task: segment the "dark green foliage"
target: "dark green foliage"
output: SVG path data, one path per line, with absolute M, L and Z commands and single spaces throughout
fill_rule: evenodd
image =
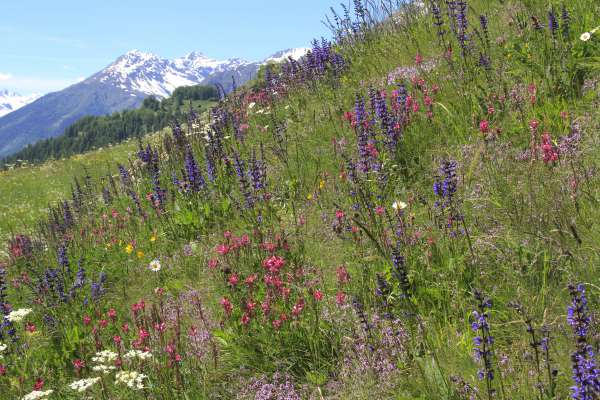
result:
M 189 109 L 191 101 L 193 107 L 196 108 L 216 99 L 218 93 L 214 87 L 204 86 L 198 86 L 184 87 L 176 89 L 171 98 L 160 101 L 153 97 L 145 98 L 140 109 L 122 111 L 105 116 L 86 116 L 66 128 L 64 133 L 60 136 L 43 140 L 27 147 L 4 160 L 5 163 L 11 164 L 19 160 L 26 160 L 30 162 L 40 162 L 54 158 L 60 158 L 121 142 L 129 138 L 138 138 L 166 127 L 175 119 L 182 119 L 184 115 Z

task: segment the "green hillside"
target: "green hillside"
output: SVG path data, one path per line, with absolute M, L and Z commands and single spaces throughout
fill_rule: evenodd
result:
M 0 392 L 7 398 L 194 399 L 599 399 L 598 366 L 600 281 L 598 277 L 600 198 L 598 179 L 600 108 L 600 5 L 597 1 L 485 0 L 412 3 L 355 0 L 352 9 L 342 9 L 329 16 L 334 41 L 314 41 L 312 52 L 302 60 L 263 68 L 259 80 L 232 93 L 210 111 L 210 119 L 188 118 L 189 128 L 165 132 L 124 163 L 134 144 L 119 146 L 108 175 L 88 156 L 94 175 L 62 203 L 54 202 L 34 228 L 11 238 L 0 274 L 0 310 L 5 316 L 0 332 Z M 25 184 L 30 192 L 50 179 L 32 172 Z M 76 165 L 73 160 L 56 164 L 63 175 Z M 0 181 L 20 181 L 11 170 Z

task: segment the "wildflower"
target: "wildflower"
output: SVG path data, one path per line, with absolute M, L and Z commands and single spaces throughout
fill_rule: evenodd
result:
M 218 264 L 218 260 L 214 259 L 210 259 L 208 262 L 208 268 L 211 269 L 215 269 Z
M 584 41 L 589 41 L 591 38 L 591 33 L 589 32 L 585 32 L 580 36 L 580 40 L 586 42 Z
M 245 312 L 242 316 L 241 319 L 241 323 L 246 326 L 247 325 L 250 323 L 250 318 L 249 314 Z
M 220 244 L 216 246 L 216 252 L 220 254 L 221 255 L 225 255 L 229 253 L 230 249 L 230 248 L 228 245 L 224 244 Z
M 72 361 L 72 364 L 76 371 L 78 372 L 83 368 L 85 367 L 85 363 L 84 361 L 79 359 L 76 359 Z
M 135 359 L 136 358 L 142 360 L 147 360 L 152 358 L 152 353 L 149 351 L 131 350 L 126 353 L 125 352 L 124 358 L 127 360 Z
M 336 268 L 336 273 L 338 281 L 341 284 L 345 284 L 349 282 L 350 280 L 350 276 L 346 268 L 343 265 Z
M 148 267 L 152 272 L 157 272 L 161 270 L 161 264 L 159 260 L 158 259 L 154 259 L 156 260 L 151 261 Z
M 95 356 L 93 358 L 92 356 L 92 361 L 99 364 L 107 364 L 112 362 L 116 360 L 118 356 L 118 354 L 108 350 L 104 350 L 104 351 L 97 352 Z
M 32 334 L 36 332 L 36 326 L 34 324 L 27 322 L 29 323 L 26 323 L 25 329 L 28 333 Z
M 231 286 L 236 286 L 238 284 L 239 280 L 239 279 L 238 275 L 234 273 L 229 277 L 228 281 Z
M 595 363 L 594 348 L 588 343 L 588 337 L 591 320 L 589 313 L 587 301 L 585 294 L 585 287 L 581 284 L 577 286 L 569 285 L 569 291 L 572 299 L 572 303 L 568 308 L 567 320 L 573 329 L 576 341 L 576 350 L 571 355 L 574 385 L 571 389 L 573 393 L 571 397 L 577 400 L 595 399 L 600 393 L 600 372 Z
M 345 303 L 346 296 L 344 292 L 341 291 L 336 294 L 336 303 L 341 306 L 342 305 L 346 304 Z
M 492 350 L 493 338 L 490 333 L 490 326 L 488 320 L 489 314 L 487 310 L 491 308 L 491 303 L 490 299 L 485 297 L 480 291 L 476 290 L 474 296 L 478 303 L 477 308 L 472 314 L 474 319 L 472 326 L 473 331 L 481 335 L 474 338 L 474 347 L 475 359 L 478 361 L 483 361 L 483 369 L 480 370 L 478 375 L 480 380 L 486 380 L 490 397 L 495 391 L 492 387 L 492 382 L 494 378 L 493 363 L 493 352 Z
M 404 202 L 397 200 L 392 204 L 392 208 L 397 211 L 399 211 L 405 209 L 408 205 Z
M 46 399 L 55 391 L 51 390 L 44 391 L 35 390 L 22 397 L 22 400 L 31 400 Z
M 106 375 L 110 373 L 116 369 L 116 367 L 111 365 L 107 365 L 101 364 L 100 365 L 96 365 L 92 367 L 92 369 L 94 372 L 98 372 L 104 375 Z
M 13 322 L 19 322 L 26 316 L 32 312 L 32 310 L 27 308 L 25 309 L 20 309 L 10 312 L 7 316 L 8 321 Z
M 230 316 L 232 312 L 233 308 L 233 306 L 231 302 L 230 302 L 228 298 L 225 297 L 221 299 L 220 303 L 222 306 L 227 316 Z
M 86 315 L 83 318 L 83 322 L 86 326 L 90 324 L 92 320 L 90 316 Z
M 2 353 L 6 351 L 7 347 L 8 346 L 2 343 L 0 343 L 0 359 L 2 359 Z
M 7 369 L 4 365 L 0 364 L 0 376 L 2 376 L 6 375 L 7 371 Z
M 34 386 L 34 390 L 42 390 L 43 387 L 45 383 L 43 379 L 39 378 L 37 378 L 35 383 Z
M 152 234 L 150 237 L 150 242 L 154 242 L 158 239 L 157 238 L 156 234 Z
M 126 253 L 126 254 L 130 255 L 133 251 L 134 248 L 132 244 L 130 243 L 128 244 L 127 245 L 124 250 Z
M 488 133 L 489 131 L 489 122 L 486 120 L 482 120 L 479 125 L 480 132 L 483 133 Z
M 141 259 L 142 257 L 143 259 L 144 253 L 144 252 L 140 250 L 138 250 L 136 254 L 137 257 Z
M 72 382 L 69 386 L 71 389 L 79 392 L 83 392 L 87 390 L 94 385 L 100 381 L 100 380 L 99 376 L 95 378 L 82 379 L 77 381 Z
M 272 273 L 278 273 L 285 264 L 285 260 L 281 257 L 277 256 L 271 256 L 263 261 L 262 265 Z
M 143 380 L 147 378 L 147 376 L 139 373 L 135 371 L 119 371 L 116 375 L 115 379 L 117 383 L 123 384 L 134 390 L 140 390 L 144 388 Z
M 315 290 L 314 295 L 315 300 L 320 301 L 323 299 L 323 293 L 319 290 Z

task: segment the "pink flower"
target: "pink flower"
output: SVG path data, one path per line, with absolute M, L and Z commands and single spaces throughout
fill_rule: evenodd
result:
M 488 115 L 493 115 L 495 112 L 495 108 L 492 106 L 488 106 Z
M 228 245 L 224 244 L 220 244 L 216 246 L 216 252 L 220 254 L 221 255 L 225 255 L 229 253 L 230 249 L 230 248 Z
M 272 324 L 274 328 L 274 329 L 279 330 L 282 324 L 282 320 L 281 319 L 277 319 L 273 321 Z
M 238 274 L 234 273 L 229 277 L 228 281 L 230 285 L 235 286 L 238 284 L 239 280 Z
M 244 283 L 248 286 L 249 286 L 253 285 L 256 280 L 258 279 L 258 275 L 256 274 L 252 274 L 245 279 Z
M 138 335 L 139 339 L 143 341 L 144 340 L 149 337 L 149 332 L 142 328 L 140 328 L 138 332 Z
M 32 333 L 36 332 L 36 326 L 33 324 L 28 322 L 26 325 L 25 330 L 30 333 Z
M 480 132 L 483 133 L 488 133 L 490 128 L 489 123 L 487 120 L 482 120 L 479 125 Z
M 319 290 L 315 290 L 314 295 L 315 300 L 320 301 L 323 299 L 323 293 Z
M 108 321 L 104 319 L 103 319 L 99 321 L 99 326 L 102 328 L 106 328 L 108 324 Z
M 264 260 L 262 264 L 264 268 L 266 268 L 270 272 L 275 274 L 278 273 L 285 264 L 285 261 L 282 257 L 274 255 Z
M 381 216 L 382 215 L 386 212 L 385 211 L 384 207 L 380 206 L 377 206 L 375 210 L 376 214 Z
M 216 268 L 218 264 L 218 260 L 216 259 L 210 259 L 208 262 L 208 268 L 210 269 L 214 269 Z
M 415 62 L 417 66 L 420 66 L 421 65 L 423 61 L 423 58 L 418 52 L 415 57 Z
M 336 294 L 336 303 L 341 306 L 341 305 L 345 304 L 345 302 L 346 296 L 344 292 L 341 291 Z
M 350 277 L 348 272 L 344 265 L 337 267 L 336 272 L 339 284 L 345 284 L 349 282 L 350 281 Z
M 92 320 L 90 316 L 86 315 L 83 318 L 83 322 L 86 326 L 90 324 Z
M 39 391 L 43 388 L 45 383 L 43 379 L 38 377 L 34 385 L 34 390 Z
M 230 316 L 232 312 L 233 308 L 232 304 L 227 297 L 223 297 L 220 302 L 227 316 Z
M 116 319 L 117 315 L 116 309 L 112 308 L 110 310 L 109 308 L 108 314 L 107 312 L 108 317 L 114 321 Z
M 345 215 L 344 211 L 340 210 L 336 211 L 335 215 L 338 220 L 344 219 Z
M 292 315 L 295 317 L 299 316 L 299 314 L 303 311 L 305 304 L 305 303 L 304 299 L 300 298 L 292 308 Z
M 529 126 L 531 131 L 533 132 L 537 131 L 537 129 L 539 125 L 539 121 L 538 121 L 534 119 L 530 121 Z
M 250 321 L 250 317 L 248 313 L 244 313 L 241 318 L 241 323 L 246 326 L 247 325 L 248 325 Z
M 0 364 L 0 376 L 2 376 L 6 375 L 7 371 L 7 369 L 4 365 Z
M 85 363 L 84 361 L 79 359 L 76 359 L 72 361 L 72 364 L 77 372 L 81 370 L 81 369 L 85 367 Z

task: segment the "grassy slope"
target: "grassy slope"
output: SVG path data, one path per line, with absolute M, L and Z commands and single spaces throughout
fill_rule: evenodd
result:
M 478 71 L 469 81 L 460 79 L 459 66 L 444 65 L 431 25 L 420 20 L 406 28 L 381 28 L 369 40 L 343 49 L 351 64 L 339 83 L 317 83 L 309 88 L 296 90 L 264 113 L 250 112 L 250 129 L 245 144 L 229 138 L 227 144 L 247 156 L 256 143 L 265 143 L 273 202 L 260 207 L 264 221 L 232 207 L 232 202 L 243 201 L 233 178 L 222 178 L 209 199 L 175 196 L 164 218 L 141 222 L 132 217 L 123 228 L 110 227 L 106 236 L 73 238 L 69 248 L 72 260 L 82 256 L 90 273 L 107 272 L 109 292 L 101 303 L 81 309 L 76 304 L 52 310 L 76 327 L 85 313 L 102 313 L 114 306 L 125 321 L 128 305 L 142 298 L 151 299 L 154 287 L 163 286 L 169 294 L 186 293 L 189 286 L 198 289 L 201 300 L 216 322 L 211 331 L 217 339 L 220 355 L 217 369 L 206 359 L 184 361 L 186 388 L 174 389 L 175 371 L 149 371 L 155 398 L 235 398 L 247 384 L 243 377 L 288 370 L 298 385 L 307 385 L 305 396 L 337 398 L 459 399 L 466 386 L 450 384 L 451 376 L 459 376 L 487 398 L 486 386 L 476 379 L 478 367 L 471 358 L 473 343 L 469 317 L 474 306 L 473 288 L 481 288 L 493 299 L 492 332 L 496 339 L 495 386 L 503 398 L 537 398 L 537 372 L 521 316 L 508 306 L 509 301 L 523 302 L 536 327 L 548 326 L 552 337 L 552 367 L 559 369 L 554 397 L 550 395 L 550 384 L 542 372 L 543 398 L 566 398 L 570 384 L 569 357 L 573 342 L 564 318 L 569 298 L 565 288 L 568 282 L 586 282 L 591 305 L 598 299 L 597 252 L 598 184 L 593 172 L 598 159 L 596 94 L 558 93 L 543 65 L 555 63 L 535 37 L 518 37 L 512 23 L 519 14 L 545 15 L 545 3 L 471 1 L 473 11 L 495 16 L 489 31 L 509 37 L 506 45 L 494 48 L 494 58 L 502 74 L 490 76 Z M 394 230 L 383 217 L 370 223 L 368 213 L 351 211 L 354 199 L 347 195 L 348 183 L 339 177 L 346 163 L 330 143 L 345 137 L 347 153 L 355 157 L 355 135 L 342 120 L 343 112 L 353 108 L 355 93 L 366 95 L 369 85 L 381 88 L 387 74 L 397 67 L 413 65 L 416 53 L 440 63 L 432 72 L 421 72 L 428 85 L 439 85 L 432 121 L 420 113 L 405 132 L 400 155 L 390 156 L 389 183 L 376 200 L 389 211 L 396 198 L 407 202 L 403 248 L 412 293 L 409 305 L 400 300 L 398 283 L 390 299 L 394 312 L 404 317 L 401 329 L 407 334 L 394 361 L 399 365 L 391 374 L 383 374 L 372 365 L 378 361 L 365 350 L 361 324 L 350 307 L 340 309 L 333 304 L 336 291 L 335 266 L 345 264 L 353 280 L 343 290 L 363 301 L 369 317 L 380 312 L 381 300 L 373 295 L 377 272 L 392 278 L 388 239 Z M 293 250 L 288 262 L 316 270 L 318 286 L 325 293 L 327 313 L 308 314 L 322 318 L 314 326 L 307 320 L 277 334 L 255 322 L 249 330 L 224 317 L 218 303 L 222 296 L 237 297 L 223 282 L 222 276 L 204 267 L 227 229 L 236 234 L 287 230 Z M 13 380 L 10 391 L 26 393 L 34 376 L 44 376 L 58 390 L 73 376 L 69 370 L 52 374 L 50 365 L 68 365 L 73 357 L 89 358 L 94 343 L 89 334 L 74 334 L 74 328 L 63 327 L 27 338 L 33 350 L 53 341 L 57 350 L 27 354 L 28 365 L 20 365 L 28 383 L 20 386 Z M 568 132 L 570 123 L 580 124 L 583 137 L 578 154 L 554 166 L 538 161 L 516 161 L 529 142 L 528 122 L 535 117 L 556 138 Z M 431 188 L 441 159 L 458 160 L 460 210 L 469 234 L 452 238 L 436 216 Z M 492 93 L 516 93 L 513 88 L 533 82 L 539 87 L 537 104 L 518 109 L 489 99 Z M 366 227 L 359 236 L 331 232 L 335 211 L 341 209 Z M 593 2 L 579 1 L 571 3 L 575 33 L 593 25 Z M 496 140 L 483 140 L 478 125 L 490 102 L 498 109 L 489 122 L 503 131 Z M 271 136 L 274 125 L 285 122 L 288 158 L 276 157 L 278 146 Z M 237 258 L 219 258 L 240 273 L 248 273 L 258 250 Z M 162 154 L 162 173 L 181 170 L 182 157 L 174 152 Z M 99 214 L 109 210 L 93 208 L 92 215 L 81 219 L 79 225 L 88 231 L 101 225 Z M 157 256 L 166 268 L 156 276 L 150 275 L 144 265 Z M 54 263 L 56 242 L 48 253 L 35 255 L 38 262 Z M 27 306 L 28 292 L 11 294 L 16 305 Z M 147 179 L 135 183 L 141 196 L 152 189 Z M 203 158 L 203 142 L 198 138 L 191 139 L 198 158 Z M 112 206 L 120 210 L 133 204 L 124 195 Z M 129 392 L 110 387 L 118 398 L 138 398 Z M 369 339 L 380 346 L 384 330 L 377 329 Z M 382 187 L 373 181 L 364 185 L 375 193 Z M 36 269 L 23 260 L 14 269 Z M 135 242 L 137 249 L 128 255 L 127 244 Z M 136 178 L 148 176 L 140 170 L 133 170 Z M 182 247 L 191 242 L 192 257 Z M 198 325 L 198 315 L 184 314 Z M 105 347 L 111 348 L 110 333 L 105 337 Z M 223 327 L 216 326 L 218 318 L 227 321 Z M 563 111 L 570 113 L 567 121 L 559 115 Z M 416 311 L 419 318 L 405 317 Z M 46 309 L 38 307 L 36 318 Z M 377 237 L 377 246 L 367 236 Z M 168 364 L 163 354 L 158 362 Z M 162 352 L 159 344 L 152 352 Z

